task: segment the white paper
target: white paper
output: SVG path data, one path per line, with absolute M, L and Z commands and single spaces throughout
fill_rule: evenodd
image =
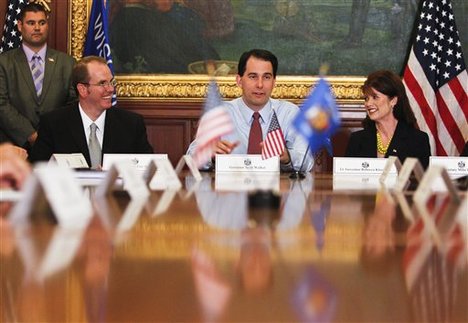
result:
M 0 189 L 0 202 L 12 201 L 13 202 L 19 201 L 22 197 L 23 196 L 23 192 L 10 189 Z

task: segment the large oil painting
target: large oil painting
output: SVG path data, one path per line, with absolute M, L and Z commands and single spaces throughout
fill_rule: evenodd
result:
M 181 81 L 186 76 L 206 75 L 207 70 L 214 71 L 217 76 L 235 75 L 238 58 L 243 51 L 253 48 L 267 48 L 279 57 L 279 75 L 291 76 L 296 82 L 298 77 L 312 77 L 318 75 L 321 65 L 328 64 L 328 75 L 361 78 L 373 70 L 385 68 L 400 73 L 403 69 L 411 41 L 412 30 L 421 0 L 108 0 L 110 36 L 115 72 L 122 77 L 142 76 L 170 76 L 173 81 L 179 74 Z M 468 0 L 452 0 L 455 14 L 465 54 L 468 52 Z M 80 9 L 84 0 L 72 0 L 72 10 Z M 88 9 L 92 0 L 87 0 Z

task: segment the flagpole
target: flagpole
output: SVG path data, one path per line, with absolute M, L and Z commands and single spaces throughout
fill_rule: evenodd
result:
M 298 169 L 300 170 L 296 170 L 288 177 L 291 179 L 297 179 L 301 180 L 305 178 L 306 176 L 302 170 L 307 155 L 309 151 L 310 146 L 308 143 L 307 148 L 305 153 L 304 153 L 300 168 Z M 294 165 L 293 168 L 294 170 Z

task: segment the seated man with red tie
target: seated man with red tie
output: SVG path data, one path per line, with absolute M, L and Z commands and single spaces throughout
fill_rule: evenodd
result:
M 307 143 L 294 129 L 292 123 L 299 110 L 297 106 L 287 101 L 272 99 L 270 96 L 275 85 L 278 62 L 276 56 L 267 50 L 254 49 L 242 54 L 238 64 L 238 74 L 236 78 L 237 85 L 242 89 L 242 96 L 224 104 L 232 119 L 234 131 L 217 142 L 215 150 L 215 154 L 261 154 L 262 144 L 269 128 L 272 117 L 275 113 L 283 134 L 285 143 L 285 150 L 280 156 L 280 167 L 282 171 L 310 171 L 313 165 L 313 159 L 307 148 Z M 196 149 L 196 140 L 190 144 L 187 154 L 193 154 Z M 209 162 L 204 168 L 209 168 L 213 165 Z
M 82 153 L 93 170 L 101 168 L 102 153 L 153 153 L 153 149 L 147 139 L 146 129 L 144 124 L 143 117 L 135 113 L 121 109 L 112 106 L 112 98 L 116 84 L 111 71 L 102 57 L 88 56 L 77 63 L 73 70 L 72 76 L 73 84 L 79 96 L 79 102 L 71 104 L 65 108 L 48 113 L 41 117 L 37 140 L 32 150 L 30 157 L 31 161 L 49 160 L 53 153 Z

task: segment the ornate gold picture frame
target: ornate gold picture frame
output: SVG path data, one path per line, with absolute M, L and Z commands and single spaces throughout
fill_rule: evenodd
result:
M 118 92 L 118 97 L 123 100 L 168 101 L 200 102 L 204 99 L 209 79 L 208 75 L 198 74 L 120 74 L 116 76 L 119 83 Z M 69 32 L 68 37 L 69 41 L 68 52 L 78 60 L 82 57 L 89 14 L 92 0 L 69 0 Z M 311 88 L 317 81 L 319 77 L 305 76 L 278 76 L 275 89 L 273 93 L 273 97 L 299 102 L 307 96 Z M 362 104 L 360 88 L 364 81 L 365 77 L 330 76 L 326 78 L 330 83 L 340 106 L 354 106 Z M 216 77 L 222 96 L 226 99 L 231 99 L 240 96 L 241 92 L 236 84 L 234 76 Z

